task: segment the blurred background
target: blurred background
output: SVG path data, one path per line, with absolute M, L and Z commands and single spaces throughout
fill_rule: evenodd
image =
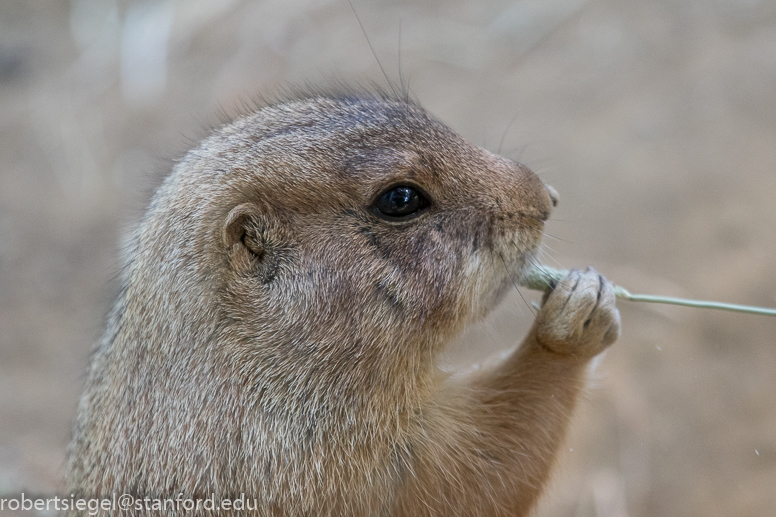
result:
M 472 142 L 527 164 L 561 192 L 561 202 L 548 226 L 544 259 L 549 265 L 593 266 L 632 291 L 776 306 L 776 2 L 769 0 L 494 0 L 380 1 L 352 0 L 365 32 L 345 0 L 18 1 L 0 3 L 0 494 L 52 493 L 59 488 L 67 443 L 89 355 L 117 289 L 122 245 L 170 164 L 217 122 L 219 111 L 234 112 L 246 101 L 290 84 L 328 84 L 333 76 L 345 81 L 386 83 L 376 59 L 394 83 L 402 77 L 421 104 Z M 588 397 L 579 407 L 553 483 L 536 514 L 551 516 L 765 516 L 776 511 L 776 319 L 622 302 L 623 336 L 598 365 Z M 466 366 L 513 346 L 530 324 L 532 312 L 516 292 L 490 318 L 465 332 L 445 361 Z

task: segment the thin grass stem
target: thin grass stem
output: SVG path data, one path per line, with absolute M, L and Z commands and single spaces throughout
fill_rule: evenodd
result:
M 615 286 L 615 294 L 617 298 L 637 302 L 658 303 L 710 309 L 722 310 L 760 315 L 776 316 L 776 308 L 771 308 L 734 304 L 712 301 L 697 300 L 674 297 L 640 294 L 633 294 L 620 286 Z M 568 270 L 562 270 L 543 265 L 535 265 L 526 272 L 519 284 L 529 289 L 541 291 L 546 291 L 553 288 L 563 278 L 568 274 Z

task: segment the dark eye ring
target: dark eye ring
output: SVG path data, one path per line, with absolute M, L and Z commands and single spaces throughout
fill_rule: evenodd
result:
M 406 185 L 398 185 L 390 188 L 379 195 L 373 205 L 375 213 L 382 218 L 389 220 L 399 220 L 407 218 L 418 213 L 430 205 L 430 203 L 423 193 L 414 187 Z

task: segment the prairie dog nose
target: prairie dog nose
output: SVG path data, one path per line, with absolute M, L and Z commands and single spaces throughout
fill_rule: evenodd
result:
M 556 189 L 550 185 L 546 185 L 546 188 L 549 194 L 552 204 L 553 207 L 556 207 L 559 201 L 559 195 Z

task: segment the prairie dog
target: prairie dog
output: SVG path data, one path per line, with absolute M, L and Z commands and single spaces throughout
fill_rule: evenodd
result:
M 128 493 L 141 497 L 246 497 L 259 506 L 252 515 L 322 516 L 525 515 L 534 507 L 560 446 L 590 359 L 616 340 L 620 323 L 611 284 L 594 271 L 573 271 L 549 293 L 523 343 L 496 367 L 464 378 L 445 377 L 436 366 L 437 354 L 466 324 L 487 315 L 531 261 L 557 195 L 526 167 L 470 144 L 410 101 L 377 94 L 343 94 L 306 96 L 262 108 L 215 131 L 177 164 L 158 190 L 136 232 L 122 279 L 123 287 L 92 361 L 69 452 L 68 487 L 86 498 Z

